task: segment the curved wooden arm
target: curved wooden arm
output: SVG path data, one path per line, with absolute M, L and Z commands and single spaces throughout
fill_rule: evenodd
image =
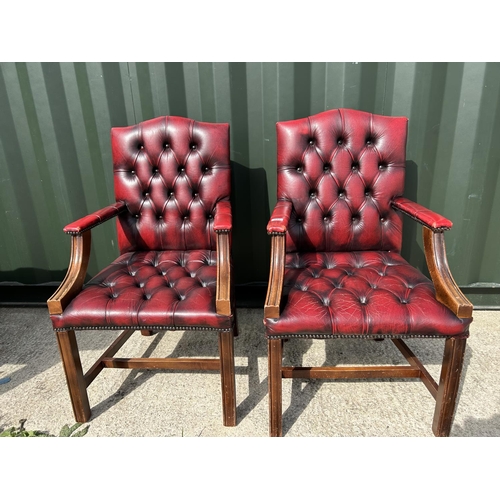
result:
M 85 232 L 71 236 L 71 253 L 70 264 L 66 275 L 63 281 L 57 290 L 47 301 L 49 314 L 61 314 L 70 301 L 80 292 L 83 286 L 90 256 L 91 242 L 91 231 L 85 231 Z
M 278 318 L 280 314 L 280 304 L 284 278 L 285 260 L 285 241 L 286 233 L 280 234 L 273 234 L 271 241 L 271 264 L 269 282 L 264 311 L 264 318 Z
M 473 306 L 467 298 L 463 294 L 453 278 L 447 262 L 444 237 L 444 233 L 433 232 L 430 228 L 423 226 L 423 232 L 424 250 L 428 268 L 436 291 L 436 299 L 450 309 L 458 318 L 468 318 L 472 317 Z
M 230 316 L 231 314 L 231 268 L 230 245 L 230 232 L 219 232 L 217 235 L 217 272 L 216 295 L 216 312 L 221 315 Z

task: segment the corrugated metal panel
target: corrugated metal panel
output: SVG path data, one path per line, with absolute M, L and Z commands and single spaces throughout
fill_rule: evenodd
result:
M 449 262 L 457 282 L 463 286 L 480 283 L 487 289 L 500 282 L 500 230 L 493 214 L 500 213 L 499 181 L 500 137 L 500 63 L 177 63 L 0 63 L 0 281 L 39 283 L 61 280 L 69 260 L 69 239 L 61 232 L 64 224 L 113 201 L 109 131 L 112 126 L 123 126 L 164 114 L 187 116 L 196 120 L 230 122 L 235 216 L 234 253 L 237 283 L 268 280 L 269 241 L 264 229 L 276 196 L 276 162 L 275 121 L 304 117 L 331 108 L 349 107 L 387 115 L 406 115 L 409 119 L 408 163 L 406 195 L 453 220 L 454 228 L 446 237 Z M 90 275 L 110 261 L 117 253 L 114 227 L 111 223 L 95 229 Z M 425 263 L 418 224 L 405 220 L 403 255 L 424 271 Z

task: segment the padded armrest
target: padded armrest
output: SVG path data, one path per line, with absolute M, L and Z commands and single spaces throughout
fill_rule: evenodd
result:
M 213 227 L 215 232 L 227 232 L 231 231 L 232 227 L 232 214 L 231 205 L 229 201 L 221 201 L 217 203 L 215 209 L 215 213 Z
M 402 197 L 392 200 L 392 206 L 435 232 L 441 232 L 448 230 L 452 227 L 452 222 L 444 217 L 428 209 L 417 203 Z
M 99 210 L 76 221 L 65 226 L 64 228 L 64 232 L 75 235 L 80 234 L 114 217 L 124 210 L 125 210 L 126 206 L 125 202 L 119 201 L 114 204 Z
M 267 230 L 268 234 L 277 233 L 286 233 L 292 209 L 292 205 L 291 201 L 287 200 L 282 200 L 277 202 L 267 226 Z

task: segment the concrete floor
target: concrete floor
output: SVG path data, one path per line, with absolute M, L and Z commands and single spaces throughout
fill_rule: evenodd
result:
M 230 428 L 222 425 L 220 378 L 218 373 L 196 373 L 156 371 L 104 370 L 88 389 L 92 412 L 87 436 L 103 437 L 166 436 L 263 437 L 268 435 L 267 350 L 262 321 L 262 309 L 239 309 L 240 336 L 235 340 L 237 405 L 238 426 Z M 434 400 L 420 381 L 323 381 L 283 380 L 283 428 L 286 437 L 395 436 L 430 437 Z M 11 378 L 9 382 L 0 385 L 0 429 L 18 425 L 19 419 L 27 419 L 26 428 L 46 431 L 57 435 L 64 424 L 73 424 L 74 420 L 56 341 L 46 308 L 0 308 L 0 378 Z M 475 311 L 467 348 L 458 405 L 452 436 L 500 436 L 500 311 Z M 330 364 L 377 364 L 406 363 L 390 341 L 333 340 L 327 341 L 297 340 L 285 343 L 285 362 L 313 365 Z M 184 356 L 209 357 L 217 355 L 217 337 L 209 332 L 162 332 L 152 337 L 143 337 L 137 331 L 119 352 L 123 356 Z M 116 332 L 104 331 L 77 332 L 84 369 L 88 368 L 116 336 Z M 412 339 L 406 342 L 421 359 L 434 377 L 438 379 L 444 341 Z

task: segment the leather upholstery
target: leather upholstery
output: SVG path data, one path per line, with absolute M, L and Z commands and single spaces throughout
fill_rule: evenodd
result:
M 277 123 L 278 202 L 267 227 L 269 233 L 286 233 L 284 286 L 279 317 L 264 319 L 267 338 L 284 338 L 290 336 L 321 338 L 349 336 L 378 337 L 467 336 L 471 319 L 460 319 L 436 299 L 433 283 L 400 256 L 402 237 L 402 211 L 435 231 L 451 228 L 451 222 L 437 214 L 403 198 L 407 125 L 407 118 L 379 116 L 360 111 L 341 109 L 327 111 L 307 118 Z
M 230 201 L 229 125 L 197 122 L 186 118 L 169 116 L 157 118 L 129 127 L 113 128 L 111 134 L 115 192 L 116 200 L 125 202 L 128 210 L 119 215 L 117 222 L 119 250 L 123 253 L 136 250 L 170 250 L 217 249 L 212 225 L 216 204 L 220 201 Z
M 293 206 L 291 202 L 286 200 L 280 200 L 276 205 L 274 209 L 269 222 L 267 226 L 267 231 L 269 234 L 276 233 L 282 233 L 286 232 L 289 222 L 291 213 Z
M 215 298 L 217 270 L 216 265 L 216 252 L 208 250 L 194 250 L 190 251 L 153 251 L 129 252 L 122 255 L 88 282 L 82 291 L 68 306 L 61 315 L 51 315 L 54 329 L 71 329 L 145 327 L 161 327 L 172 329 L 202 326 L 206 328 L 222 330 L 231 328 L 232 316 L 217 315 L 215 311 Z
M 221 201 L 216 206 L 216 210 L 214 219 L 214 223 L 213 227 L 215 232 L 229 232 L 232 228 L 232 215 L 231 206 L 229 202 Z
M 80 234 L 114 217 L 119 213 L 125 210 L 126 206 L 122 200 L 114 204 L 99 210 L 65 226 L 63 231 L 69 234 Z
M 111 137 L 116 203 L 66 226 L 64 231 L 77 235 L 117 215 L 118 244 L 121 256 L 95 276 L 66 307 L 62 314 L 51 314 L 54 329 L 154 328 L 174 329 L 181 328 L 228 330 L 232 328 L 235 314 L 221 315 L 216 313 L 217 257 L 216 231 L 229 232 L 232 226 L 230 195 L 231 180 L 229 150 L 229 124 L 197 122 L 186 118 L 169 116 L 152 119 L 129 127 L 112 128 Z
M 393 200 L 392 204 L 394 208 L 406 214 L 420 223 L 428 227 L 434 231 L 439 232 L 451 229 L 452 225 L 452 222 L 440 215 L 428 209 L 413 201 L 400 197 Z
M 403 195 L 404 182 L 407 118 L 379 116 L 360 111 L 342 109 L 327 111 L 310 117 L 277 124 L 278 159 L 278 200 L 292 200 L 294 209 L 291 216 L 286 241 L 287 251 L 337 251 L 382 250 L 400 251 L 402 240 L 402 215 L 391 206 L 391 200 Z
M 436 300 L 433 283 L 419 271 L 409 264 L 398 253 L 381 251 L 365 251 L 361 252 L 344 252 L 290 253 L 286 255 L 283 301 L 285 306 L 278 319 L 265 319 L 268 338 L 275 338 L 291 336 L 323 338 L 344 336 L 351 337 L 406 337 L 460 335 L 466 331 L 471 319 L 459 319 L 448 309 Z

